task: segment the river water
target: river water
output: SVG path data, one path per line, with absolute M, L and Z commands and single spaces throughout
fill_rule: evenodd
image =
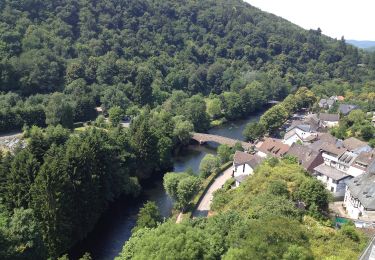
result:
M 131 229 L 135 226 L 137 214 L 141 206 L 148 200 L 155 201 L 159 208 L 162 215 L 167 218 L 170 214 L 172 209 L 172 201 L 165 192 L 162 185 L 162 181 L 160 179 L 151 183 L 147 183 L 143 188 L 143 192 L 138 198 L 133 200 L 125 199 L 120 199 L 111 205 L 110 209 L 101 217 L 93 232 L 89 234 L 87 239 L 78 244 L 71 250 L 70 255 L 71 259 L 76 259 L 81 256 L 86 252 L 90 252 L 91 256 L 96 260 L 101 260 L 114 259 L 121 251 L 124 244 L 131 237 Z M 190 168 L 197 174 L 200 162 L 206 154 L 216 154 L 216 149 L 217 145 L 213 144 L 203 145 L 191 145 L 174 157 L 174 172 L 183 172 Z M 242 133 L 247 123 L 259 120 L 260 114 L 249 117 L 246 119 L 228 123 L 210 130 L 209 133 L 219 135 L 238 140 L 243 140 Z

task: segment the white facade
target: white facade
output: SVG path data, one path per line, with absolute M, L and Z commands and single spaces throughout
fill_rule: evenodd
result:
M 293 143 L 297 143 L 299 141 L 303 143 L 305 139 L 310 137 L 314 133 L 304 131 L 301 129 L 297 127 L 295 127 L 295 128 L 291 130 L 287 133 L 286 132 L 285 136 L 288 136 L 288 133 L 292 132 L 293 130 L 294 134 L 285 139 L 284 137 L 283 143 L 289 145 L 290 147 Z
M 346 184 L 346 180 L 348 179 L 344 179 L 337 181 L 336 181 L 329 177 L 324 175 L 316 175 L 316 178 L 322 182 L 326 187 L 326 189 L 330 191 L 336 197 L 344 196 L 345 194 Z
M 236 165 L 234 163 L 234 166 L 233 177 L 237 177 L 241 175 L 248 175 L 246 176 L 253 174 L 254 169 L 248 164 Z
M 365 211 L 363 205 L 358 201 L 360 200 L 355 199 L 351 196 L 350 191 L 347 189 L 345 194 L 344 203 L 347 213 L 348 214 L 350 218 L 357 219 L 361 216 L 362 216 L 364 211 Z
M 375 211 L 371 210 L 367 210 L 358 199 L 354 198 L 351 194 L 349 188 L 347 188 L 346 191 L 344 201 L 344 205 L 347 213 L 350 218 L 355 219 L 359 219 L 369 221 L 375 221 Z
M 339 121 L 321 121 L 321 125 L 324 127 L 331 128 L 335 127 L 339 125 Z

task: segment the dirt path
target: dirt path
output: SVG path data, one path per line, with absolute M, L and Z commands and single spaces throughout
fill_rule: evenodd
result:
M 224 185 L 224 183 L 232 177 L 233 170 L 233 166 L 232 166 L 226 170 L 218 176 L 209 188 L 200 202 L 197 208 L 193 213 L 193 218 L 200 217 L 205 217 L 208 215 L 213 197 L 213 193 Z

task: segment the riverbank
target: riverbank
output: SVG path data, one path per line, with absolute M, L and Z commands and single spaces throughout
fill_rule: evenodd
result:
M 155 202 L 161 212 L 162 216 L 166 218 L 170 217 L 173 206 L 173 202 L 166 193 L 162 184 L 162 178 L 144 186 L 140 197 L 131 201 L 121 199 L 115 202 L 102 217 L 95 228 L 84 241 L 82 241 L 71 250 L 69 254 L 73 256 L 73 251 L 75 252 L 74 256 L 81 257 L 80 252 L 89 252 L 94 259 L 112 259 L 118 255 L 124 245 L 131 235 L 131 229 L 135 226 L 137 214 L 144 203 L 149 200 Z M 173 172 L 184 172 L 190 169 L 198 175 L 199 170 L 199 164 L 206 154 L 216 154 L 217 144 L 196 145 L 190 145 L 173 156 Z M 225 123 L 218 127 L 211 128 L 207 133 L 227 137 L 232 139 L 243 140 L 242 133 L 248 123 L 258 121 L 262 113 L 260 112 L 245 119 Z M 71 259 L 77 259 L 72 256 Z

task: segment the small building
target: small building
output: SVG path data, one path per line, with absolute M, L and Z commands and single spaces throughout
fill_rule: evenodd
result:
M 318 151 L 320 152 L 325 145 L 329 144 L 334 145 L 338 147 L 340 146 L 338 142 L 338 139 L 333 136 L 329 133 L 318 133 L 317 140 L 307 146 L 314 151 Z
M 313 175 L 325 185 L 327 190 L 329 190 L 336 197 L 342 197 L 346 194 L 345 193 L 347 183 L 352 177 L 349 175 L 325 164 L 322 164 L 314 168 L 314 173 Z
M 324 163 L 324 161 L 321 153 L 313 150 L 310 148 L 306 146 L 294 143 L 290 148 L 287 154 L 293 156 L 297 158 L 300 165 L 307 171 L 311 173 L 314 173 L 314 168 Z
M 354 178 L 348 182 L 345 194 L 344 202 L 344 206 L 349 217 L 354 219 L 358 219 L 371 221 L 375 221 L 375 173 L 371 172 L 371 173 L 364 174 Z
M 260 156 L 239 151 L 236 151 L 236 152 L 233 159 L 233 168 L 234 166 L 233 175 L 234 179 L 235 177 L 236 183 L 236 187 L 238 187 L 242 181 L 243 182 L 249 175 L 252 175 L 255 169 L 264 159 L 265 158 L 260 157 Z
M 312 143 L 317 138 L 317 134 L 313 131 L 310 125 L 302 124 L 298 124 L 300 125 L 293 125 L 287 129 L 287 131 L 285 135 L 284 136 L 283 143 L 284 143 L 290 146 L 294 143 L 298 142 L 305 143 Z
M 327 143 L 323 143 L 320 150 L 322 153 L 322 154 L 325 164 L 334 167 L 336 167 L 336 165 L 339 161 L 339 158 L 347 151 L 345 148 L 341 147 L 339 147 L 335 144 Z
M 281 140 L 272 138 L 265 138 L 265 139 L 258 149 L 258 151 L 257 155 L 264 158 L 268 156 L 271 156 L 280 158 L 286 154 L 289 149 L 289 145 L 283 143 Z
M 357 154 L 359 154 L 362 152 L 371 152 L 372 150 L 372 148 L 365 142 L 358 139 L 354 137 L 350 137 L 350 138 L 344 140 L 343 142 L 343 146 L 348 150 L 353 152 Z
M 338 112 L 344 115 L 347 115 L 352 111 L 359 108 L 358 107 L 357 105 L 347 104 L 341 104 L 338 109 Z
M 321 99 L 319 102 L 319 107 L 323 109 L 329 109 L 334 105 L 337 100 L 333 97 L 332 97 L 328 99 Z
M 352 176 L 355 177 L 356 177 L 363 174 L 367 171 L 368 171 L 370 164 L 371 166 L 374 161 L 375 163 L 375 152 L 371 151 L 373 152 L 362 152 L 359 154 L 351 165 L 347 173 Z
M 337 126 L 339 123 L 340 116 L 337 114 L 320 113 L 319 115 L 320 125 L 322 127 L 331 128 Z

